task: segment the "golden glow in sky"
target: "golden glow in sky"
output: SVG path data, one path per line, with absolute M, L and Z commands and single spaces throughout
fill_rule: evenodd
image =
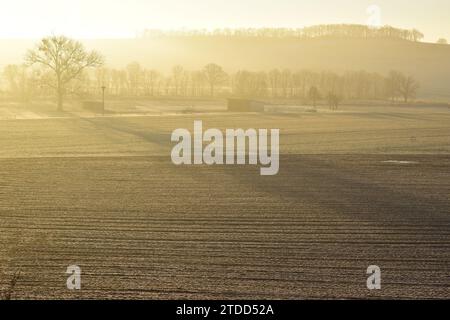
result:
M 37 38 L 51 34 L 64 34 L 77 38 L 113 38 L 134 37 L 136 33 L 147 28 L 164 29 L 203 29 L 246 27 L 298 27 L 326 23 L 366 23 L 368 18 L 366 10 L 370 5 L 375 4 L 381 8 L 382 23 L 402 28 L 416 28 L 422 31 L 428 41 L 434 41 L 440 37 L 450 38 L 450 0 L 415 0 L 411 1 L 401 0 L 305 0 L 209 0 L 92 0 L 2 0 L 0 11 L 0 38 Z

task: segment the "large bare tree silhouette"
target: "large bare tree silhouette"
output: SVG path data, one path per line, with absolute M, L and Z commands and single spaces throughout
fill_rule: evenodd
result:
M 63 36 L 54 36 L 42 39 L 35 49 L 29 51 L 26 57 L 27 64 L 31 65 L 38 64 L 42 66 L 46 72 L 47 76 L 43 78 L 46 84 L 55 90 L 57 98 L 57 103 L 59 112 L 63 110 L 64 97 L 66 93 L 66 86 L 73 80 L 80 76 L 84 69 L 91 67 L 97 67 L 102 65 L 104 61 L 103 57 L 95 51 L 87 52 L 81 43 Z

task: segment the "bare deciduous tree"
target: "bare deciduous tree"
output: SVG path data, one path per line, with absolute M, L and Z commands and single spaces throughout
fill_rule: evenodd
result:
M 216 86 L 222 84 L 226 81 L 227 77 L 226 73 L 223 70 L 219 65 L 211 63 L 205 66 L 204 71 L 206 80 L 208 83 L 210 87 L 210 92 L 211 96 L 214 96 L 214 91 Z
M 172 72 L 172 79 L 169 80 L 169 82 L 172 81 L 171 85 L 173 85 L 175 89 L 175 96 L 178 96 L 179 94 L 180 88 L 182 87 L 183 81 L 183 77 L 185 73 L 183 66 L 177 65 L 173 67 Z
M 391 70 L 386 80 L 386 94 L 393 102 L 400 93 L 400 80 L 403 76 L 400 72 L 393 70 Z
M 318 98 L 319 100 L 320 98 L 320 93 L 316 86 L 312 86 L 309 90 L 308 95 L 309 100 L 313 103 L 313 107 L 316 108 Z
M 143 75 L 143 79 L 146 95 L 154 96 L 155 94 L 155 86 L 156 88 L 158 82 L 160 81 L 161 75 L 157 70 L 144 70 Z
M 269 82 L 272 89 L 271 94 L 272 92 L 272 97 L 277 97 L 278 95 L 278 91 L 279 83 L 281 76 L 281 72 L 277 69 L 273 69 L 275 70 L 270 71 L 268 75 Z
M 337 110 L 338 110 L 339 104 L 341 103 L 342 99 L 343 98 L 334 93 L 330 92 L 327 96 L 327 99 L 330 109 L 334 111 Z
M 28 65 L 39 64 L 46 70 L 48 75 L 46 84 L 54 89 L 56 93 L 57 99 L 58 110 L 62 112 L 63 108 L 64 97 L 66 93 L 66 86 L 73 80 L 79 77 L 86 68 L 93 67 L 97 67 L 103 64 L 103 57 L 95 51 L 87 52 L 81 43 L 63 36 L 54 36 L 42 39 L 35 49 L 28 52 L 26 59 Z
M 129 87 L 130 91 L 133 95 L 138 96 L 141 85 L 141 81 L 143 76 L 143 72 L 142 68 L 138 62 L 133 62 L 129 64 L 126 66 L 127 72 Z
M 4 76 L 8 83 L 9 89 L 12 94 L 16 94 L 19 90 L 20 86 L 20 75 L 21 71 L 20 70 L 20 66 L 16 65 L 9 65 L 5 67 L 3 72 Z
M 403 98 L 405 103 L 408 103 L 409 99 L 414 98 L 416 95 L 420 86 L 418 82 L 411 76 L 407 76 L 401 75 L 399 79 L 399 91 Z

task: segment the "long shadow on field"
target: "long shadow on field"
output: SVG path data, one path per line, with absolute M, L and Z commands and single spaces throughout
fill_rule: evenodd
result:
M 144 141 L 162 146 L 167 146 L 170 141 L 171 136 L 168 134 L 153 131 L 149 131 L 147 127 L 145 130 L 139 130 L 134 123 L 132 128 L 124 119 L 104 118 L 106 119 L 91 119 L 83 118 L 84 121 L 88 122 L 97 128 L 114 130 L 114 131 L 131 135 L 139 138 L 144 140 Z
M 385 113 L 376 112 L 372 113 L 352 113 L 352 116 L 362 118 L 374 120 L 374 119 L 381 120 L 396 120 L 413 121 L 417 121 L 438 122 L 442 122 L 442 118 L 430 118 L 426 115 L 414 115 L 406 113 Z
M 273 195 L 290 203 L 295 202 L 300 204 L 311 203 L 345 214 L 351 215 L 357 219 L 372 220 L 380 222 L 388 222 L 392 220 L 406 220 L 410 219 L 425 223 L 438 220 L 442 222 L 450 223 L 448 195 L 449 184 L 444 172 L 450 172 L 450 164 L 448 157 L 430 156 L 437 162 L 441 161 L 443 165 L 434 164 L 434 172 L 424 172 L 422 167 L 412 166 L 396 170 L 384 170 L 381 163 L 387 159 L 392 159 L 393 156 L 378 156 L 352 155 L 348 156 L 328 155 L 306 156 L 291 155 L 280 158 L 280 174 L 272 177 L 253 176 L 257 173 L 252 170 L 251 174 L 239 169 L 239 174 L 235 171 L 231 171 L 237 182 L 247 184 L 253 188 Z M 422 184 L 430 184 L 434 194 L 424 195 L 415 187 Z M 380 180 L 387 181 L 382 183 L 372 180 L 375 176 L 397 174 L 389 183 L 389 175 Z M 402 179 L 402 185 L 396 185 L 395 180 Z M 346 162 L 345 157 L 352 160 Z

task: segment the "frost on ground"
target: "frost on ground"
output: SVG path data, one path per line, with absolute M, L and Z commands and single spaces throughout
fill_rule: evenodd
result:
M 237 114 L 146 117 L 45 119 L 33 121 L 2 120 L 0 130 L 0 296 L 11 299 L 32 298 L 219 298 L 274 299 L 383 297 L 410 298 L 449 298 L 450 235 L 449 196 L 450 184 L 449 115 L 437 109 L 424 113 L 411 109 L 398 113 L 366 109 L 340 113 L 288 115 L 278 114 L 241 115 Z M 281 128 L 280 174 L 272 177 L 261 177 L 255 166 L 205 166 L 175 167 L 170 160 L 170 132 L 176 128 L 189 128 L 195 120 L 202 120 L 206 128 Z M 66 289 L 66 270 L 68 265 L 79 265 L 82 271 L 82 291 L 74 292 Z M 382 271 L 382 290 L 368 291 L 366 287 L 368 265 L 378 265 Z M 410 161 L 412 165 L 398 165 L 387 161 Z

